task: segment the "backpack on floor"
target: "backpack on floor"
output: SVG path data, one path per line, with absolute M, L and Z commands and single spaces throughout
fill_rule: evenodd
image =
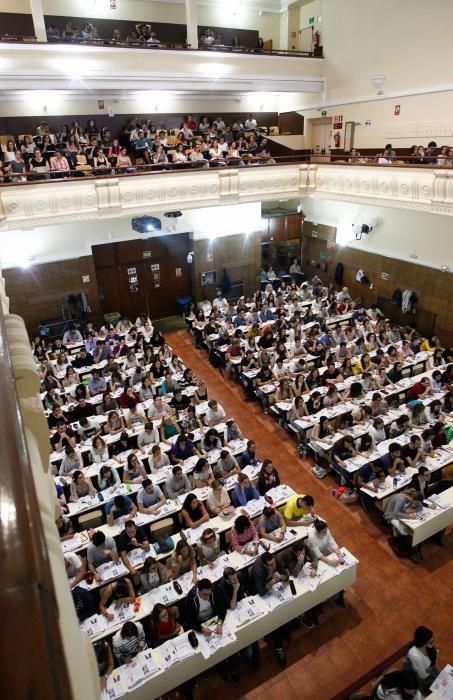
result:
M 305 458 L 314 456 L 313 455 L 313 451 L 309 444 L 309 440 L 305 438 L 303 438 L 299 440 L 297 447 L 298 453 L 301 458 Z

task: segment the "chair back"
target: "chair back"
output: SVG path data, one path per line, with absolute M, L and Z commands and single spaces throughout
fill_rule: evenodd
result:
M 99 527 L 103 522 L 103 511 L 100 509 L 94 510 L 84 514 L 81 514 L 78 518 L 79 524 L 82 530 L 87 529 Z

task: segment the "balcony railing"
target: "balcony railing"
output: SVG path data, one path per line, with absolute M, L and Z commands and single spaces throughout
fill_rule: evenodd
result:
M 138 41 L 115 41 L 107 38 L 91 39 L 86 39 L 70 37 L 66 38 L 56 38 L 48 36 L 48 43 L 71 45 L 79 45 L 123 48 L 161 51 L 170 50 L 197 52 L 218 52 L 240 54 L 295 57 L 300 58 L 323 58 L 322 48 L 311 51 L 301 51 L 273 49 L 268 49 L 257 47 L 218 45 L 193 47 L 190 43 L 178 42 L 142 43 Z M 42 44 L 46 45 L 46 42 L 39 42 L 35 36 L 29 36 L 5 34 L 0 36 L 0 42 L 25 43 Z
M 145 164 L 139 164 L 127 169 L 112 166 L 101 169 L 91 168 L 84 166 L 66 171 L 58 170 L 49 170 L 44 173 L 31 173 L 27 172 L 25 176 L 15 174 L 0 178 L 0 186 L 4 187 L 22 185 L 38 185 L 48 181 L 57 182 L 62 182 L 98 179 L 107 179 L 113 177 L 127 178 L 148 175 L 169 174 L 179 172 L 208 170 L 225 171 L 235 169 L 247 169 L 259 167 L 276 167 L 280 165 L 299 164 L 320 164 L 332 166 L 352 167 L 360 167 L 364 168 L 377 167 L 384 169 L 400 168 L 413 169 L 433 169 L 448 170 L 453 168 L 453 163 L 419 163 L 413 157 L 407 156 L 399 158 L 388 164 L 380 164 L 372 160 L 368 162 L 355 161 L 351 162 L 339 159 L 332 161 L 329 156 L 319 156 L 314 154 L 307 153 L 299 155 L 273 156 L 268 157 L 252 156 L 248 158 L 233 158 L 224 162 L 218 161 L 189 161 L 177 163 Z

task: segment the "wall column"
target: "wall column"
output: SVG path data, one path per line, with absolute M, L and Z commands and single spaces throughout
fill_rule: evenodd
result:
M 187 31 L 187 43 L 190 44 L 192 49 L 198 49 L 198 27 L 197 4 L 197 0 L 185 0 L 186 19 Z
M 47 42 L 47 38 L 44 17 L 42 5 L 42 0 L 30 0 L 31 13 L 33 18 L 34 30 L 37 41 L 42 42 Z

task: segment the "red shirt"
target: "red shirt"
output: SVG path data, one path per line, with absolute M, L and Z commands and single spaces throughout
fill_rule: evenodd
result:
M 417 382 L 408 390 L 408 394 L 407 395 L 410 400 L 416 400 L 420 395 L 424 393 L 427 387 L 421 382 Z

